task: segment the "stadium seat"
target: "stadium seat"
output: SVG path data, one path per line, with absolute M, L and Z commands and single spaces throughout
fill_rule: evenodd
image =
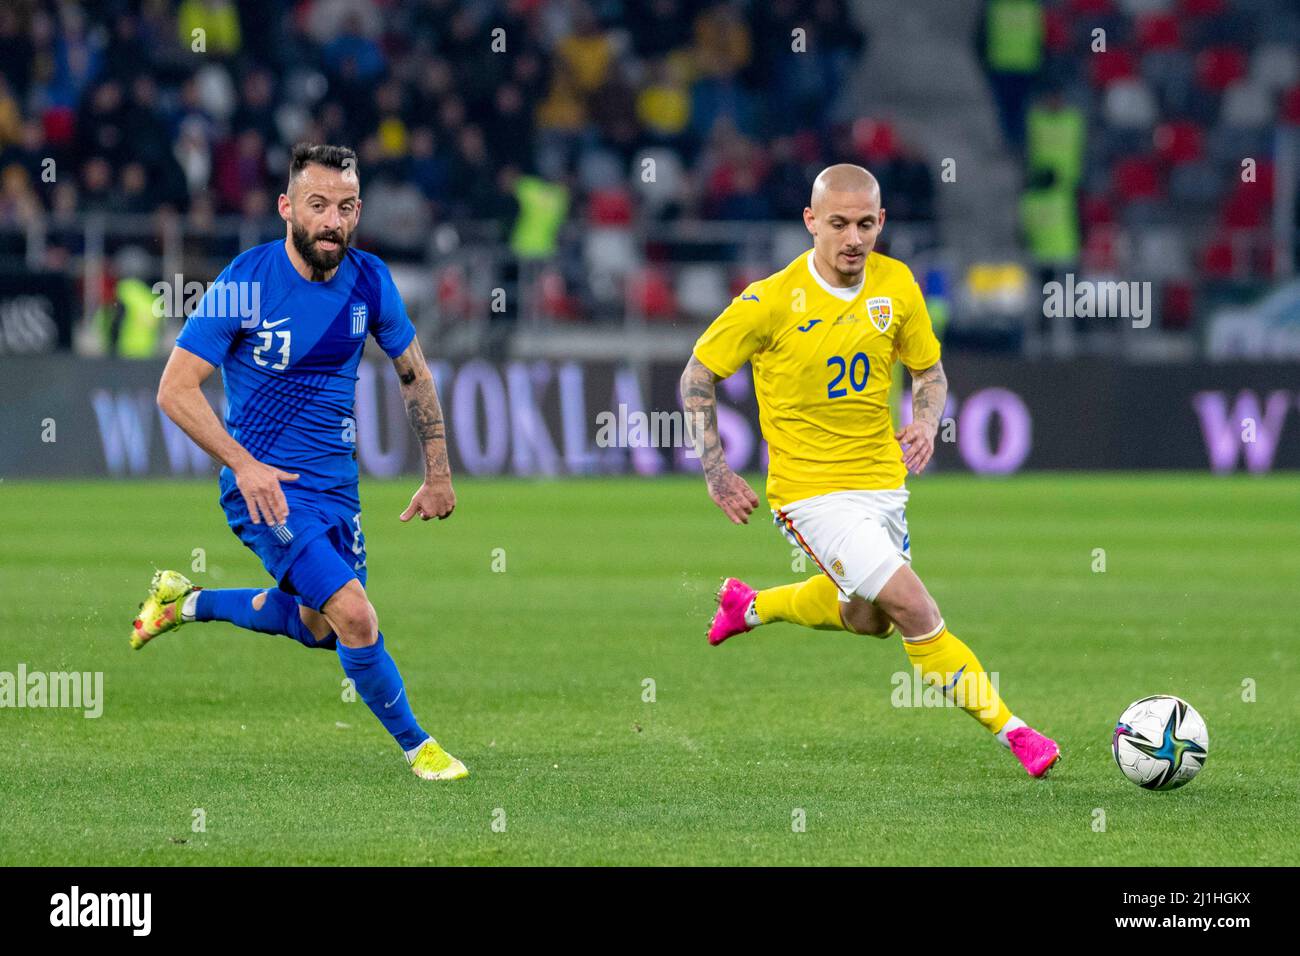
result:
M 1044 47 L 1051 54 L 1064 55 L 1070 52 L 1074 30 L 1072 21 L 1060 9 L 1048 8 L 1043 12 Z
M 1086 231 L 1081 256 L 1081 264 L 1087 272 L 1111 272 L 1117 268 L 1119 260 L 1120 230 L 1116 224 L 1099 224 Z
M 1133 79 L 1138 75 L 1138 63 L 1132 52 L 1122 47 L 1109 46 L 1106 52 L 1091 54 L 1092 58 L 1091 82 L 1097 89 L 1103 89 L 1121 81 Z
M 1162 328 L 1172 331 L 1190 329 L 1193 323 L 1195 296 L 1191 284 L 1185 281 L 1172 281 L 1164 284 L 1162 290 L 1160 312 Z
M 588 206 L 588 221 L 591 226 L 626 227 L 632 223 L 634 210 L 631 195 L 620 186 L 593 191 L 590 196 Z
M 1189 17 L 1218 17 L 1226 11 L 1226 0 L 1179 0 L 1179 12 L 1183 15 Z
M 678 309 L 671 282 L 660 267 L 648 266 L 633 273 L 628 279 L 627 292 L 629 299 L 629 308 L 648 319 L 672 319 L 676 317 Z
M 1156 127 L 1153 136 L 1153 144 L 1157 154 L 1163 162 L 1171 166 L 1175 166 L 1197 161 L 1202 157 L 1204 149 L 1204 138 L 1202 130 L 1195 124 L 1185 120 L 1163 123 Z
M 896 132 L 891 124 L 881 120 L 862 118 L 852 124 L 852 144 L 856 155 L 868 162 L 884 162 L 896 156 L 898 152 L 898 146 Z
M 1114 82 L 1106 91 L 1103 111 L 1106 122 L 1117 128 L 1145 130 L 1151 128 L 1157 117 L 1157 105 L 1155 97 L 1148 86 L 1139 79 L 1133 78 Z
M 1143 200 L 1152 200 L 1161 198 L 1163 191 L 1158 168 L 1156 162 L 1149 157 L 1129 157 L 1116 164 L 1113 171 L 1113 189 L 1123 203 L 1131 203 Z
M 1161 281 L 1189 276 L 1191 272 L 1190 254 L 1183 231 L 1168 227 L 1156 227 L 1137 234 L 1134 252 L 1134 265 L 1139 273 Z
M 683 312 L 694 317 L 714 317 L 729 303 L 726 272 L 721 267 L 713 265 L 693 265 L 683 265 L 677 276 L 675 289 L 677 300 Z
M 1291 89 L 1283 96 L 1280 113 L 1280 120 L 1290 125 L 1300 125 L 1300 84 Z
M 569 295 L 563 274 L 556 268 L 546 268 L 540 275 L 538 281 L 539 294 L 538 307 L 542 316 L 555 319 L 571 320 L 580 316 L 577 302 Z
M 1167 49 L 1176 49 L 1180 46 L 1181 38 L 1177 17 L 1167 13 L 1158 13 L 1138 17 L 1136 24 L 1136 38 L 1138 48 L 1144 52 Z
M 1200 268 L 1207 278 L 1217 280 L 1229 280 L 1233 278 L 1236 272 L 1237 261 L 1231 242 L 1221 238 L 1215 238 L 1203 248 L 1200 258 Z
M 1243 51 L 1235 46 L 1219 45 L 1202 50 L 1196 57 L 1196 71 L 1198 85 L 1207 92 L 1220 93 L 1246 76 L 1248 61 Z
M 1113 204 L 1107 196 L 1102 194 L 1091 193 L 1082 197 L 1080 204 L 1080 218 L 1082 226 L 1086 229 L 1097 225 L 1112 224 L 1114 220 L 1114 211 Z
M 1291 46 L 1279 43 L 1268 43 L 1258 48 L 1252 55 L 1250 65 L 1250 78 L 1255 83 L 1274 93 L 1288 89 L 1300 81 L 1300 54 Z
M 1252 184 L 1240 183 L 1224 201 L 1220 213 L 1220 222 L 1223 227 L 1230 229 L 1259 229 L 1266 225 L 1269 217 L 1269 194 L 1258 182 Z
M 584 262 L 591 273 L 602 278 L 625 276 L 639 265 L 639 258 L 633 234 L 624 226 L 593 226 L 585 230 L 583 241 Z
M 1221 122 L 1232 129 L 1258 129 L 1272 124 L 1275 116 L 1273 97 L 1267 88 L 1249 81 L 1239 81 L 1231 86 L 1225 91 L 1221 105 Z

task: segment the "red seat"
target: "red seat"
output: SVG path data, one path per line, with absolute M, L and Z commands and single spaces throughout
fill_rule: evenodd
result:
M 1223 203 L 1219 222 L 1228 229 L 1259 229 L 1268 221 L 1269 195 L 1265 190 L 1257 188 L 1260 183 L 1240 183 Z
M 1114 222 L 1113 207 L 1109 197 L 1099 194 L 1088 194 L 1081 199 L 1081 219 L 1085 228 L 1099 225 L 1110 224 Z
M 1201 261 L 1201 269 L 1207 278 L 1216 279 L 1230 279 L 1235 273 L 1235 256 L 1231 243 L 1222 239 L 1217 239 L 1209 244 L 1202 250 Z
M 1081 253 L 1081 263 L 1088 272 L 1114 272 L 1118 267 L 1119 228 L 1113 224 L 1107 223 L 1094 225 L 1086 231 L 1084 244 Z
M 1136 201 L 1158 199 L 1163 195 L 1163 189 L 1159 172 L 1155 161 L 1148 157 L 1133 157 L 1119 161 L 1112 172 L 1114 192 L 1125 203 Z
M 1144 53 L 1153 50 L 1177 48 L 1181 45 L 1181 38 L 1178 18 L 1165 12 L 1140 16 L 1136 22 L 1137 45 Z
M 559 319 L 577 319 L 578 312 L 575 301 L 567 292 L 565 281 L 562 273 L 554 269 L 546 269 L 540 277 L 540 295 L 539 310 L 544 315 Z
M 898 146 L 894 128 L 889 122 L 863 118 L 854 122 L 852 126 L 852 135 L 854 150 L 863 158 L 875 161 L 886 160 L 896 156 Z
M 1095 87 L 1104 88 L 1117 81 L 1136 77 L 1138 73 L 1136 57 L 1127 48 L 1111 47 L 1107 51 L 1091 55 L 1092 64 L 1091 81 Z
M 629 281 L 629 294 L 632 306 L 647 318 L 673 318 L 677 312 L 677 303 L 671 283 L 661 269 L 648 267 L 633 275 Z
M 1247 55 L 1240 48 L 1222 45 L 1205 49 L 1196 57 L 1196 70 L 1198 83 L 1203 89 L 1213 92 L 1221 92 L 1234 83 L 1246 76 L 1248 65 Z
M 633 216 L 633 205 L 632 198 L 626 190 L 615 188 L 594 190 L 590 197 L 588 207 L 588 220 L 591 225 L 602 226 L 625 226 L 631 223 Z
M 1194 293 L 1190 283 L 1175 280 L 1166 283 L 1163 289 L 1161 313 L 1161 324 L 1163 328 L 1176 330 L 1187 329 L 1192 326 L 1194 313 Z
M 1180 11 L 1185 16 L 1213 17 L 1222 15 L 1226 8 L 1226 0 L 1181 0 Z
M 1156 127 L 1153 137 L 1154 146 L 1157 154 L 1163 162 L 1169 165 L 1179 165 L 1197 161 L 1203 154 L 1204 133 L 1196 124 L 1186 120 L 1163 123 Z
M 1069 53 L 1072 32 L 1070 20 L 1058 9 L 1049 9 L 1044 11 L 1043 18 L 1045 48 L 1052 53 Z
M 1300 125 L 1300 84 L 1285 93 L 1282 99 L 1280 117 L 1283 122 L 1292 125 Z
M 1114 9 L 1112 0 L 1069 0 L 1067 7 L 1071 13 L 1082 15 L 1104 15 L 1112 13 Z

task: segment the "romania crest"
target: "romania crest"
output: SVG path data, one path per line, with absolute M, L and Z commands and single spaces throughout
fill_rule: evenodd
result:
M 890 326 L 892 319 L 892 299 L 886 296 L 881 297 L 872 297 L 867 300 L 867 305 L 869 317 L 873 325 L 881 332 L 885 332 Z

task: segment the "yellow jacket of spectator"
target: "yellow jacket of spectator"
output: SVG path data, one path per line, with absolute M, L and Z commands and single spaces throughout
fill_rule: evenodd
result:
M 193 49 L 198 35 L 203 36 L 203 48 L 205 52 L 227 55 L 237 53 L 241 46 L 241 33 L 237 10 L 232 2 L 224 2 L 214 5 L 203 0 L 184 0 L 178 11 L 178 30 L 181 44 L 186 49 Z M 202 34 L 195 34 L 200 29 Z
M 987 14 L 987 56 L 990 67 L 997 72 L 1012 73 L 1033 73 L 1039 69 L 1043 55 L 1044 26 L 1042 9 L 1038 0 L 991 0 Z
M 1028 164 L 1030 173 L 1044 169 L 1054 171 L 1058 185 L 1074 187 L 1080 181 L 1083 164 L 1086 132 L 1083 114 L 1076 108 L 1069 106 L 1058 109 L 1051 109 L 1044 106 L 1035 106 L 1027 116 Z
M 145 359 L 154 357 L 158 351 L 160 335 L 165 319 L 155 308 L 155 296 L 151 288 L 140 279 L 126 278 L 118 281 L 115 288 L 117 301 L 123 312 L 114 342 L 113 321 L 116 308 L 110 305 L 100 311 L 100 329 L 108 352 L 124 358 Z
M 515 195 L 519 205 L 519 214 L 510 239 L 511 248 L 520 258 L 542 258 L 550 256 L 554 252 L 558 233 L 566 218 L 569 198 L 567 187 L 532 176 L 519 176 L 515 189 Z

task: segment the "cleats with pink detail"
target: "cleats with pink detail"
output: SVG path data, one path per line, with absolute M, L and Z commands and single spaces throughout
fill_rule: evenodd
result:
M 709 644 L 715 646 L 732 636 L 752 630 L 745 620 L 746 612 L 757 591 L 740 580 L 733 578 L 726 578 L 717 593 L 718 609 L 713 618 L 708 634 Z
M 1008 732 L 1007 737 L 1012 752 L 1032 777 L 1041 778 L 1060 760 L 1060 750 L 1055 741 L 1026 726 Z

